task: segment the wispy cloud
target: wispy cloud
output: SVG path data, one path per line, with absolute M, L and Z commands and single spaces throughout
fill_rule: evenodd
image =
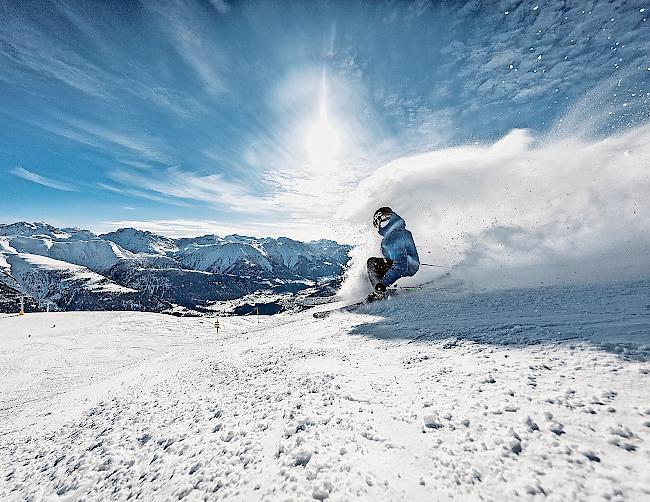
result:
M 70 192 L 72 191 L 76 191 L 76 188 L 67 183 L 51 179 L 28 170 L 20 166 L 8 170 L 10 173 L 18 177 L 34 183 L 58 190 Z
M 205 90 L 214 97 L 223 95 L 228 89 L 223 73 L 223 68 L 228 67 L 225 63 L 226 58 L 215 38 L 215 33 L 196 4 L 189 2 L 169 2 L 163 6 L 152 3 L 145 3 L 146 7 L 150 10 L 156 20 L 172 40 L 178 54 L 202 84 Z M 225 14 L 230 7 L 224 0 L 211 0 L 211 4 L 219 13 Z
M 175 166 L 153 172 L 145 173 L 122 169 L 116 169 L 108 174 L 110 178 L 124 186 L 134 194 L 138 193 L 144 194 L 143 190 L 167 197 L 180 202 L 185 201 L 192 201 L 206 203 L 213 207 L 240 213 L 261 213 L 274 210 L 263 197 L 255 196 L 243 185 L 226 180 L 223 175 L 215 174 L 204 175 Z
M 162 145 L 157 144 L 158 142 L 151 138 L 146 138 L 131 132 L 121 131 L 117 129 L 81 121 L 76 121 L 72 124 L 77 127 L 77 131 L 91 135 L 103 142 L 118 146 L 125 149 L 138 154 L 142 157 L 155 161 L 163 161 L 167 160 L 167 156 L 162 152 Z
M 121 107 L 126 99 L 134 97 L 140 107 L 144 104 L 170 115 L 184 118 L 204 108 L 198 100 L 176 88 L 156 75 L 142 70 L 147 61 L 124 64 L 129 57 L 128 51 L 119 49 L 115 39 L 116 31 L 110 20 L 110 4 L 98 4 L 75 5 L 57 2 L 48 13 L 53 23 L 59 26 L 54 34 L 38 22 L 38 17 L 33 18 L 25 15 L 28 10 L 8 6 L 8 14 L 0 25 L 0 58 L 5 58 L 7 63 L 0 66 L 0 80 L 17 85 L 35 95 L 41 94 L 43 79 L 55 84 L 63 84 L 78 94 L 80 98 L 93 100 L 95 104 L 114 105 L 119 102 Z M 76 29 L 75 37 L 71 37 L 67 27 L 62 26 L 64 20 Z M 75 45 L 75 41 L 83 41 L 83 47 Z M 97 10 L 102 11 L 104 15 L 98 15 Z
M 56 80 L 84 93 L 97 98 L 105 97 L 107 93 L 105 84 L 110 78 L 102 69 L 91 63 L 76 52 L 68 49 L 59 43 L 54 43 L 17 10 L 0 23 L 0 56 L 4 56 L 12 65 L 0 65 L 0 73 L 8 72 L 13 74 L 13 79 L 21 81 L 26 85 L 32 87 L 35 83 L 32 77 L 23 70 L 38 74 L 49 79 Z
M 62 123 L 53 123 L 30 121 L 33 125 L 61 137 L 81 144 L 99 148 L 110 153 L 125 153 L 152 162 L 164 162 L 169 160 L 167 154 L 163 153 L 163 148 L 156 139 L 142 137 L 140 134 L 132 133 L 78 119 L 70 118 Z M 130 163 L 137 162 L 141 165 L 145 164 L 140 160 L 134 159 Z
M 188 203 L 174 199 L 167 198 L 153 193 L 149 193 L 144 191 L 124 186 L 117 187 L 109 184 L 100 182 L 95 185 L 101 189 L 113 193 L 121 195 L 125 197 L 133 197 L 140 198 L 163 204 L 181 207 L 189 207 Z
M 209 0 L 211 5 L 221 14 L 224 15 L 228 13 L 230 11 L 231 7 L 225 0 Z
M 645 98 L 639 83 L 648 80 L 647 62 L 650 40 L 642 33 L 647 30 L 647 13 L 628 2 L 566 2 L 558 0 L 536 4 L 527 2 L 499 2 L 499 6 L 486 5 L 472 0 L 450 15 L 453 30 L 464 34 L 441 49 L 440 65 L 432 71 L 432 83 L 451 78 L 451 95 L 444 96 L 457 124 L 465 123 L 479 135 L 487 117 L 492 122 L 491 133 L 496 125 L 505 133 L 515 118 L 538 130 L 548 127 L 557 113 L 603 79 L 625 80 L 623 84 L 593 105 L 607 111 L 610 119 L 601 121 L 608 133 L 620 114 L 634 115 L 639 108 L 630 106 L 634 101 L 638 106 Z M 437 86 L 429 96 L 421 94 L 419 99 L 435 103 L 439 99 Z

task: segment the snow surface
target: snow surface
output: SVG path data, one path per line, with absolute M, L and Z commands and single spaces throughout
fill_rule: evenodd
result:
M 218 335 L 211 319 L 176 318 L 155 314 L 112 312 L 35 314 L 0 318 L 0 499 L 5 500 L 124 500 L 128 498 L 208 500 L 559 500 L 649 500 L 650 494 L 650 281 L 604 286 L 559 287 L 480 293 L 429 290 L 408 292 L 382 303 L 316 320 L 311 311 L 267 317 L 222 318 Z

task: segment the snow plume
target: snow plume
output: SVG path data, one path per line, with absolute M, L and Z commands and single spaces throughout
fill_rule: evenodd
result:
M 387 205 L 404 217 L 415 238 L 422 263 L 443 264 L 447 269 L 423 267 L 414 279 L 400 281 L 405 284 L 422 282 L 451 269 L 456 277 L 480 287 L 504 287 L 543 284 L 602 281 L 648 277 L 650 273 L 650 176 L 650 127 L 646 126 L 604 139 L 590 142 L 569 137 L 550 137 L 535 139 L 528 130 L 514 130 L 492 145 L 473 145 L 450 148 L 396 160 L 380 168 L 359 185 L 339 211 L 339 216 L 371 233 L 371 217 L 376 208 Z M 366 237 L 361 251 L 357 251 L 345 292 L 364 287 L 362 270 L 368 255 L 379 255 L 379 236 L 375 234 L 375 244 L 369 251 Z

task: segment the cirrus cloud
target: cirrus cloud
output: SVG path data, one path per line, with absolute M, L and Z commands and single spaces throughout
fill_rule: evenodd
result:
M 77 191 L 75 187 L 67 183 L 49 178 L 26 169 L 20 166 L 9 169 L 10 174 L 31 182 L 54 189 L 69 192 Z

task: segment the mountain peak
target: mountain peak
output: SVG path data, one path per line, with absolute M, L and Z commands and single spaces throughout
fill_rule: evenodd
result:
M 13 223 L 0 225 L 0 236 L 8 236 L 12 235 L 17 236 L 26 236 L 43 235 L 58 238 L 68 236 L 64 231 L 44 222 L 31 222 L 21 221 Z
M 157 254 L 164 255 L 178 251 L 178 247 L 174 240 L 145 230 L 141 230 L 130 227 L 125 227 L 112 232 L 100 235 L 100 238 L 111 241 L 123 248 L 134 253 Z

